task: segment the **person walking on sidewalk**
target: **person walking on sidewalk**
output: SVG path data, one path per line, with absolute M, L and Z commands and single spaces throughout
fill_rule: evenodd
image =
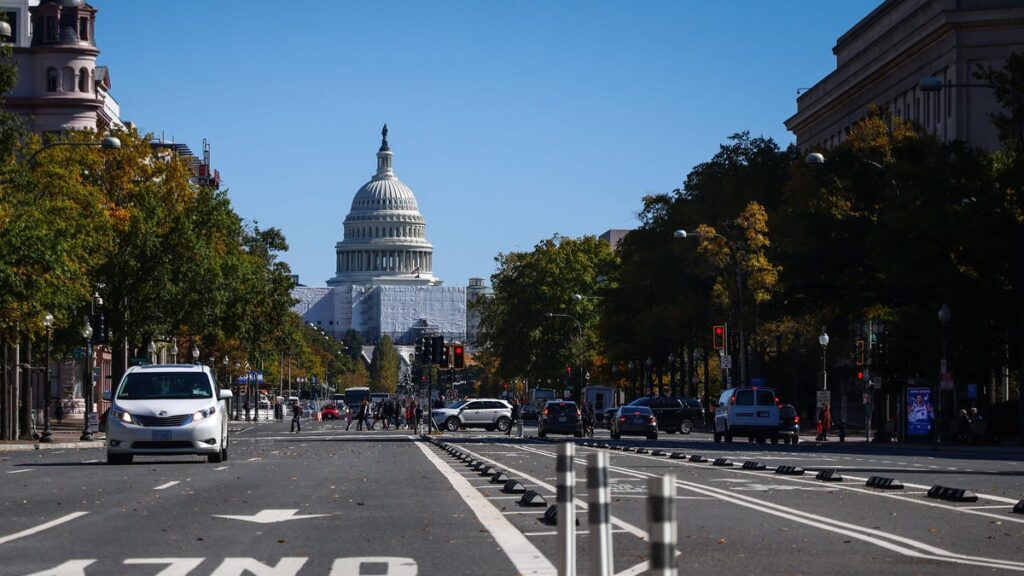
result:
M 521 417 L 520 412 L 520 407 L 518 399 L 513 399 L 512 403 L 511 416 L 511 421 L 507 431 L 506 432 L 506 436 L 511 436 L 513 425 L 516 425 Z
M 301 416 L 302 410 L 297 401 L 293 401 L 291 408 L 292 411 L 291 428 L 290 432 L 301 432 Z
M 829 405 L 825 402 L 822 402 L 820 409 L 818 421 L 819 427 L 817 441 L 826 441 L 828 432 L 832 426 L 832 418 Z

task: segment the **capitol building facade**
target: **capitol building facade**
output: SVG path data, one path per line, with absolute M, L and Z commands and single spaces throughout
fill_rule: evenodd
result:
M 377 171 L 356 193 L 343 225 L 343 239 L 335 244 L 335 274 L 324 287 L 296 286 L 292 295 L 299 300 L 294 309 L 307 321 L 321 328 L 336 339 L 341 339 L 349 329 L 356 330 L 371 347 L 385 334 L 403 349 L 412 346 L 418 337 L 428 333 L 444 335 L 446 341 L 465 341 L 467 321 L 466 287 L 442 286 L 442 280 L 433 275 L 433 247 L 426 238 L 426 225 L 413 192 L 395 174 L 385 126 L 382 131 L 382 142 L 377 154 Z

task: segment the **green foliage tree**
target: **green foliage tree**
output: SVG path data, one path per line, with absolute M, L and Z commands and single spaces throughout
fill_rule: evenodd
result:
M 393 394 L 397 390 L 400 360 L 396 349 L 390 337 L 385 334 L 374 348 L 370 368 L 370 385 L 371 391 Z

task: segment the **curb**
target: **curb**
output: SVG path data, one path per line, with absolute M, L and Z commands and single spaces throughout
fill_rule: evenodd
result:
M 12 444 L 0 444 L 0 452 L 13 451 L 47 450 L 60 449 L 83 449 L 102 448 L 106 446 L 105 441 L 79 441 L 77 442 L 68 442 L 60 443 L 56 442 L 50 443 Z

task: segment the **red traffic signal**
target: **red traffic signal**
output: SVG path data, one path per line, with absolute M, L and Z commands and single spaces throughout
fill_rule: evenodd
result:
M 715 325 L 713 328 L 713 349 L 718 350 L 724 350 L 726 346 L 725 344 L 726 340 L 726 330 L 724 325 Z
M 859 382 L 863 382 L 864 380 L 864 374 L 863 370 L 858 370 L 856 374 L 857 380 Z
M 465 366 L 465 354 L 464 345 L 457 343 L 452 346 L 452 366 L 457 369 L 463 369 Z

